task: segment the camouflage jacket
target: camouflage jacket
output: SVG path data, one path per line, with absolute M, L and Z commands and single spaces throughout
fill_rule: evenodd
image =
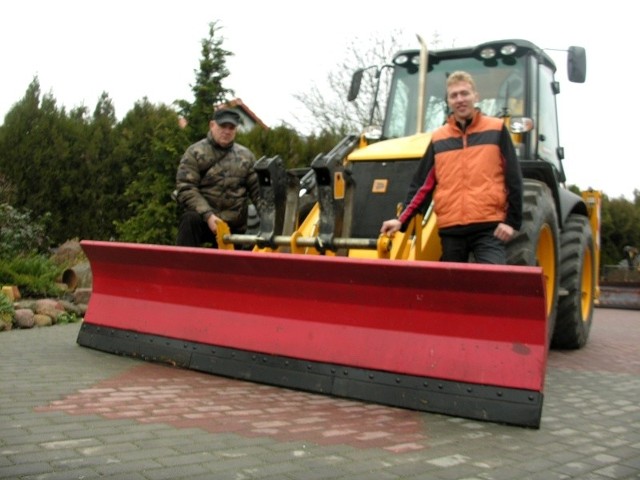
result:
M 231 148 L 223 149 L 215 144 L 210 132 L 206 138 L 190 146 L 180 160 L 176 176 L 177 200 L 184 209 L 197 211 L 205 222 L 212 213 L 228 223 L 233 231 L 240 233 L 246 231 L 247 209 L 250 201 L 259 209 L 260 190 L 258 177 L 254 169 L 255 155 L 244 146 L 234 143 Z

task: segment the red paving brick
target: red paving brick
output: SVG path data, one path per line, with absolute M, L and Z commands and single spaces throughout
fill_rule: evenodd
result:
M 168 366 L 148 363 L 134 366 L 122 374 L 96 384 L 93 388 L 84 389 L 36 410 L 40 412 L 63 411 L 72 415 L 98 415 L 112 419 L 133 419 L 141 423 L 166 423 L 178 428 L 200 428 L 212 433 L 235 433 L 246 438 L 267 437 L 280 441 L 299 441 L 325 445 L 345 444 L 357 448 L 381 448 L 393 453 L 403 453 L 427 448 L 428 417 L 418 412 L 347 400 L 235 380 Z M 629 315 L 623 310 L 607 312 L 608 321 L 596 322 L 588 347 L 578 351 L 552 351 L 549 356 L 549 369 L 582 370 L 624 373 L 640 373 L 640 357 L 637 353 L 640 342 L 640 326 L 637 315 Z
M 142 423 L 166 423 L 178 428 L 200 428 L 212 433 L 236 433 L 245 437 L 270 437 L 280 441 L 304 441 L 322 445 L 347 444 L 355 448 L 380 448 L 399 453 L 425 448 L 425 416 L 417 412 L 329 397 L 234 380 L 157 364 L 144 364 L 133 367 L 123 374 L 99 383 L 92 388 L 83 390 L 35 410 L 40 412 L 61 411 L 74 415 L 88 415 L 95 414 L 112 419 L 133 419 Z

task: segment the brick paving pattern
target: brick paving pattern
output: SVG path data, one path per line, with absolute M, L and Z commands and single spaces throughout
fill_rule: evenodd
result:
M 37 408 L 36 412 L 61 411 L 75 415 L 97 414 L 109 419 L 134 419 L 141 423 L 165 423 L 178 428 L 200 428 L 212 433 L 232 432 L 245 437 L 271 437 L 279 441 L 298 441 L 326 445 L 346 444 L 355 448 L 382 448 L 395 452 L 426 448 L 418 442 L 425 441 L 423 415 L 408 410 L 392 409 L 372 404 L 344 400 L 228 379 L 191 371 L 151 364 L 145 364 L 131 368 L 122 374 L 101 382 L 89 389 L 84 389 L 44 407 Z
M 590 344 L 581 351 L 552 351 L 549 358 L 541 429 L 532 430 L 394 408 L 261 385 L 120 357 L 80 347 L 75 343 L 79 324 L 0 333 L 0 478 L 30 480 L 112 478 L 136 480 L 169 479 L 355 479 L 601 479 L 640 479 L 640 311 L 597 309 Z

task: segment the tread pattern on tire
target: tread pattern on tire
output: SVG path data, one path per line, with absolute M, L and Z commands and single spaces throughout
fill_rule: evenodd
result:
M 521 228 L 517 236 L 507 244 L 507 263 L 511 265 L 538 266 L 537 249 L 541 230 L 546 226 L 550 228 L 554 241 L 554 267 L 552 272 L 545 272 L 545 275 L 550 275 L 553 283 L 551 305 L 548 328 L 550 340 L 554 330 L 557 311 L 559 288 L 559 266 L 560 236 L 556 210 L 550 189 L 544 183 L 530 179 L 523 179 L 523 220 Z
M 587 259 L 584 252 L 589 248 L 591 261 L 595 258 L 595 246 L 588 218 L 577 214 L 572 214 L 567 219 L 561 237 L 560 285 L 568 294 L 559 298 L 558 311 L 552 344 L 553 348 L 576 349 L 583 347 L 587 342 L 591 326 L 594 306 L 592 295 L 587 313 L 583 319 L 582 302 L 582 277 Z M 591 292 L 595 291 L 595 267 L 591 265 L 592 276 L 591 281 Z

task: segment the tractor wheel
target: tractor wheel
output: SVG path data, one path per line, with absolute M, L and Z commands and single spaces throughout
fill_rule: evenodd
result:
M 556 348 L 569 349 L 577 349 L 582 347 L 586 344 L 590 331 L 594 309 L 595 278 L 596 272 L 595 263 L 595 245 L 588 218 L 580 215 L 573 214 L 568 217 L 561 238 L 561 251 L 560 284 L 564 294 L 560 296 L 555 329 L 551 345 Z
M 507 262 L 511 265 L 536 266 L 542 267 L 545 285 L 548 338 L 550 343 L 555 325 L 559 288 L 559 244 L 560 240 L 557 216 L 554 201 L 550 190 L 544 183 L 526 178 L 523 183 L 523 220 L 521 228 L 517 235 L 507 246 Z

